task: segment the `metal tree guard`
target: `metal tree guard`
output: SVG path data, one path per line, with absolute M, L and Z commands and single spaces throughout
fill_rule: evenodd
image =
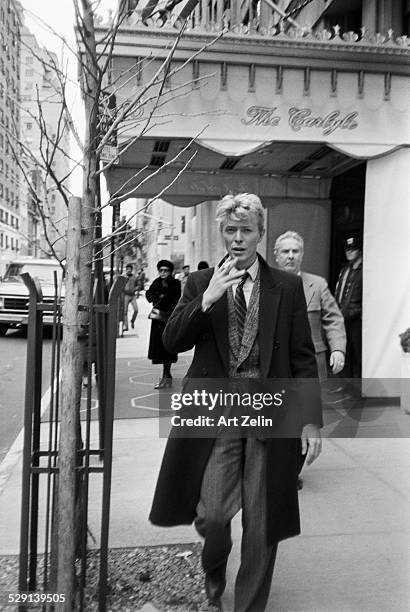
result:
M 55 520 L 58 468 L 58 431 L 59 427 L 61 322 L 61 299 L 58 295 L 56 277 L 55 282 L 55 298 L 53 306 L 52 349 L 50 376 L 50 401 L 47 411 L 48 420 L 47 437 L 44 433 L 45 420 L 42 415 L 41 399 L 43 328 L 43 313 L 50 310 L 50 303 L 44 303 L 40 285 L 26 273 L 21 276 L 29 291 L 29 301 L 24 429 L 20 539 L 19 587 L 22 592 L 42 590 L 51 592 L 56 582 L 56 553 Z M 101 535 L 99 561 L 99 611 L 104 612 L 106 608 L 108 565 L 108 545 L 110 510 L 115 382 L 115 365 L 118 322 L 118 302 L 126 282 L 124 277 L 116 278 L 105 304 L 103 279 L 101 275 L 94 287 L 89 306 L 89 323 L 87 333 L 87 376 L 88 382 L 85 413 L 85 420 L 80 424 L 82 440 L 77 452 L 78 480 L 78 536 L 77 557 L 79 568 L 77 577 L 79 610 L 84 610 L 84 595 L 86 584 L 88 502 L 90 474 L 97 473 L 102 474 L 103 481 L 101 507 Z M 98 442 L 92 447 L 91 439 L 92 379 L 92 362 L 95 362 L 98 404 Z M 42 584 L 39 588 L 39 529 L 40 525 L 39 498 L 40 486 L 45 483 L 44 518 L 44 549 L 42 569 Z M 101 465 L 92 465 L 91 458 L 99 460 Z

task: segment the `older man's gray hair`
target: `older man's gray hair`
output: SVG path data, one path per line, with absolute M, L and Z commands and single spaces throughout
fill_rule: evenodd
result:
M 294 231 L 289 230 L 282 234 L 276 239 L 274 247 L 274 251 L 277 251 L 279 249 L 281 241 L 285 240 L 286 239 L 295 239 L 300 245 L 302 253 L 304 250 L 304 241 L 301 235 L 298 233 Z

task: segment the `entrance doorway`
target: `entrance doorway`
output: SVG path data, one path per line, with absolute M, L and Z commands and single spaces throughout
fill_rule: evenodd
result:
M 330 199 L 332 204 L 331 225 L 331 243 L 329 269 L 329 286 L 333 293 L 341 267 L 346 263 L 344 252 L 344 239 L 353 236 L 363 240 L 364 214 L 366 164 L 365 162 L 333 178 L 330 193 Z

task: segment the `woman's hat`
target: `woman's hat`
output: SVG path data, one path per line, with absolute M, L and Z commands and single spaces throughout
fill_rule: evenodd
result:
M 164 259 L 165 260 L 160 260 L 157 264 L 157 269 L 159 272 L 160 268 L 165 268 L 165 267 L 169 269 L 171 273 L 173 272 L 174 268 L 174 266 L 172 262 Z

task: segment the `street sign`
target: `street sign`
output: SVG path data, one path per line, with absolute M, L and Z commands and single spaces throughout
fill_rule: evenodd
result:
M 108 145 L 104 145 L 101 152 L 100 157 L 101 161 L 110 162 L 114 160 L 114 164 L 118 164 L 118 157 L 116 160 L 117 154 L 118 156 L 118 151 L 116 146 Z

